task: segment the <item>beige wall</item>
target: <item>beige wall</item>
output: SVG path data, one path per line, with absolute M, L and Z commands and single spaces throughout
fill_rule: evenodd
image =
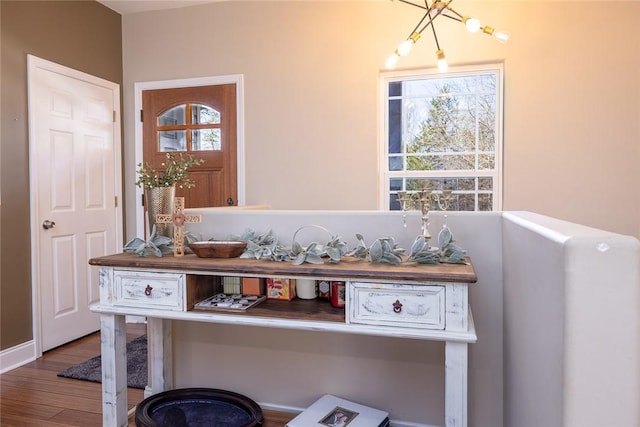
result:
M 126 188 L 128 205 L 134 204 L 134 137 L 133 86 L 135 82 L 235 74 L 245 75 L 246 197 L 247 204 L 267 203 L 278 209 L 378 209 L 378 80 L 387 56 L 415 25 L 421 11 L 397 2 L 378 1 L 260 2 L 243 1 L 218 3 L 175 10 L 123 16 L 124 106 Z M 504 210 L 529 210 L 625 234 L 640 235 L 640 193 L 627 187 L 640 181 L 640 170 L 636 165 L 640 157 L 640 45 L 634 24 L 640 19 L 640 2 L 609 2 L 604 16 L 601 2 L 456 1 L 456 9 L 511 32 L 512 39 L 504 46 L 485 36 L 471 35 L 451 21 L 438 25 L 439 38 L 452 66 L 501 61 L 505 66 Z M 413 68 L 434 67 L 434 46 L 427 34 L 398 67 Z M 127 215 L 128 238 L 132 237 L 134 216 Z
M 27 53 L 118 83 L 122 85 L 121 26 L 121 16 L 94 1 L 73 2 L 63 1 L 13 1 L 1 0 L 0 4 L 1 16 L 1 98 L 2 110 L 0 135 L 1 143 L 1 193 L 3 202 L 1 220 L 2 238 L 1 243 L 2 263 L 0 287 L 0 350 L 31 340 L 32 336 L 31 276 L 30 247 L 28 131 L 27 102 Z

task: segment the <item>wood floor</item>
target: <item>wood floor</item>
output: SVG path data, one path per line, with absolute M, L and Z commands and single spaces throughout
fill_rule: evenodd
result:
M 89 427 L 98 427 L 102 424 L 101 411 L 101 384 L 58 377 L 56 373 L 100 354 L 100 333 L 96 333 L 45 353 L 42 358 L 6 373 L 0 376 L 0 427 L 59 427 L 66 426 Z M 292 419 L 294 415 L 264 410 L 265 422 L 262 427 L 283 427 Z M 147 332 L 144 324 L 127 324 L 127 340 L 129 341 Z M 131 409 L 144 398 L 142 390 L 128 388 L 128 405 Z M 129 427 L 135 426 L 134 419 L 130 419 Z

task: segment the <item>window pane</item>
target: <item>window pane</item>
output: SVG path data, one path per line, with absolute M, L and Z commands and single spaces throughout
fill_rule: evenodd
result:
M 407 156 L 407 171 L 433 170 L 475 170 L 475 155 L 471 154 L 466 154 L 464 155 L 443 155 Z
M 390 156 L 389 159 L 389 170 L 392 171 L 402 171 L 403 169 L 403 158 L 399 156 Z
M 401 179 L 391 179 L 390 182 L 390 191 L 401 191 L 403 190 L 402 186 L 403 180 Z
M 492 194 L 479 194 L 478 197 L 478 210 L 481 211 L 492 211 L 493 199 Z
M 216 128 L 214 129 L 206 129 L 192 130 L 192 139 L 191 143 L 193 151 L 208 151 L 221 150 L 221 129 Z
M 475 194 L 453 194 L 451 199 L 450 206 L 449 210 L 458 211 L 475 211 Z
M 191 120 L 192 124 L 220 124 L 220 113 L 216 110 L 208 106 L 199 104 L 193 104 L 191 107 Z
M 390 82 L 389 85 L 389 97 L 397 96 L 401 96 L 402 94 L 402 82 Z
M 186 105 L 183 104 L 172 108 L 166 111 L 158 117 L 157 126 L 167 126 L 186 125 Z
M 402 125 L 402 102 L 399 100 L 389 100 L 389 113 L 388 121 L 389 119 L 388 151 L 390 154 L 401 153 Z
M 160 152 L 175 151 L 186 151 L 186 131 L 182 130 L 178 131 L 158 131 L 159 150 Z
M 453 179 L 444 180 L 445 184 L 444 188 L 456 191 L 475 191 L 475 178 L 455 178 Z
M 491 170 L 495 169 L 495 156 L 492 154 L 480 154 L 478 158 L 478 169 L 483 170 Z
M 392 195 L 391 193 L 390 199 L 389 210 L 400 210 L 401 208 L 401 206 L 398 200 L 398 196 L 397 193 L 393 193 Z
M 489 177 L 485 177 L 483 178 L 479 178 L 478 181 L 478 190 L 483 191 L 488 191 L 486 190 L 492 191 L 493 189 L 493 179 Z

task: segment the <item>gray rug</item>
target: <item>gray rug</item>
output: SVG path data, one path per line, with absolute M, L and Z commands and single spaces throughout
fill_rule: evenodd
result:
M 127 379 L 128 387 L 142 389 L 147 385 L 147 336 L 143 335 L 126 344 L 127 354 Z M 57 374 L 58 376 L 62 377 L 101 383 L 101 356 L 97 356 L 86 361 L 71 367 Z

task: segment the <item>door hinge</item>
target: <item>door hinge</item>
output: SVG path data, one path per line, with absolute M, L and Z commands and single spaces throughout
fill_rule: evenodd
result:
M 114 201 L 115 207 L 118 207 L 118 197 L 116 196 L 114 198 L 115 200 Z
M 116 112 L 114 109 L 113 114 L 113 123 L 116 123 Z
M 141 108 L 140 113 L 140 122 L 143 122 L 143 111 Z
M 145 198 L 143 193 L 141 196 L 141 204 L 144 208 L 145 204 Z

